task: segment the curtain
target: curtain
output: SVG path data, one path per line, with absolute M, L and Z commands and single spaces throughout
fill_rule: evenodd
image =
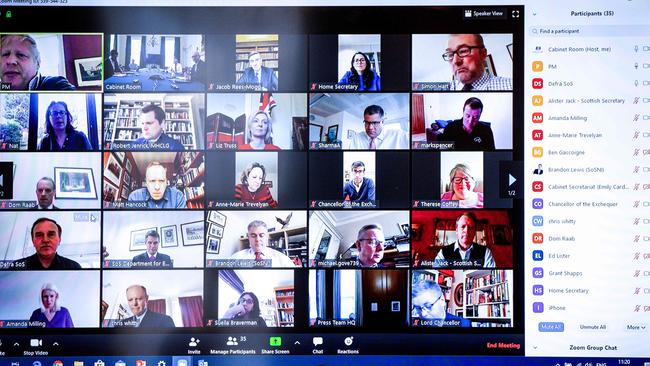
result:
M 179 302 L 181 310 L 181 314 L 184 327 L 199 327 L 203 326 L 202 320 L 203 318 L 203 300 L 201 296 L 192 296 L 188 297 L 179 297 Z
M 157 313 L 163 314 L 166 314 L 166 303 L 164 299 L 159 299 L 155 300 L 149 300 L 147 304 L 147 309 Z
M 181 59 L 181 50 L 180 37 L 175 37 L 174 52 L 174 58 L 178 59 L 181 64 L 184 62 Z
M 413 118 L 412 133 L 424 133 L 425 131 L 424 103 L 423 98 L 423 94 L 412 94 L 412 112 Z
M 244 292 L 244 286 L 241 280 L 233 270 L 228 269 L 219 271 L 219 277 L 240 294 Z
M 131 36 L 127 36 L 126 39 L 125 61 L 124 65 L 128 68 L 128 64 L 129 66 L 131 63 Z
M 140 55 L 139 66 L 142 67 L 147 65 L 146 42 L 146 36 L 142 36 L 141 43 L 141 50 Z
M 164 64 L 166 63 L 166 57 L 165 37 L 161 37 L 161 48 L 159 66 L 164 69 L 169 65 Z

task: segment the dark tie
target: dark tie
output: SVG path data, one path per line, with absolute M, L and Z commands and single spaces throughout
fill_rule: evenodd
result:
M 471 83 L 469 84 L 465 84 L 461 90 L 464 91 L 469 91 L 473 90 L 473 87 Z
M 152 262 L 156 260 L 154 259 L 156 259 L 154 255 L 151 255 L 149 258 L 149 260 Z
M 262 253 L 260 252 L 255 252 L 255 261 L 257 262 L 261 262 L 262 260 Z

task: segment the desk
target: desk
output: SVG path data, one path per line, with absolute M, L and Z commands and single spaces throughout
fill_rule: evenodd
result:
M 205 84 L 195 81 L 189 81 L 183 78 L 176 78 L 167 72 L 162 70 L 148 69 L 144 68 L 137 71 L 124 74 L 116 74 L 105 80 L 105 92 L 117 91 L 118 92 L 144 91 L 161 92 L 205 92 Z M 160 78 L 160 80 L 151 79 L 151 77 Z M 136 88 L 129 88 L 132 86 L 141 86 Z M 140 83 L 134 83 L 136 79 Z

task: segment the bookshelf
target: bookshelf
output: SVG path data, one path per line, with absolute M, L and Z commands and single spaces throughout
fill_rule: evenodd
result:
M 302 261 L 302 266 L 306 268 L 307 254 L 307 227 L 300 227 L 296 228 L 291 228 L 283 230 L 268 232 L 269 237 L 268 246 L 286 255 L 292 259 L 298 258 Z M 244 249 L 249 247 L 249 241 L 247 237 L 240 237 L 240 249 Z
M 142 133 L 139 117 L 143 107 L 152 104 L 162 107 L 166 115 L 165 133 L 183 144 L 186 150 L 195 150 L 197 145 L 195 120 L 192 108 L 192 96 L 180 95 L 146 95 L 138 96 L 117 94 L 118 95 L 106 97 L 104 109 L 104 123 L 105 127 L 104 136 L 105 146 L 111 149 L 112 143 L 129 144 L 138 139 Z
M 464 285 L 465 290 L 464 299 L 464 313 L 466 318 L 472 321 L 472 326 L 477 327 L 512 327 L 511 294 L 511 271 L 505 270 L 476 270 L 476 271 L 466 271 Z
M 279 51 L 278 40 L 274 40 L 242 42 L 238 42 L 236 48 L 235 64 L 236 70 L 236 81 L 242 76 L 243 72 L 248 66 L 248 57 L 251 52 L 259 52 L 263 62 L 263 66 L 270 68 L 275 72 L 276 75 L 279 79 L 278 68 L 279 60 L 278 55 Z
M 202 152 L 186 152 L 181 154 L 182 162 L 180 176 L 179 178 L 183 185 L 188 208 L 204 208 L 204 201 L 205 193 L 204 186 L 205 164 L 204 157 Z
M 113 102 L 109 102 L 107 101 L 104 105 L 103 113 L 104 127 L 104 141 L 112 141 L 113 133 L 116 121 L 117 115 L 117 103 Z
M 294 286 L 286 286 L 284 287 L 278 287 L 274 288 L 276 307 L 277 316 L 278 320 L 277 324 L 281 327 L 294 327 Z

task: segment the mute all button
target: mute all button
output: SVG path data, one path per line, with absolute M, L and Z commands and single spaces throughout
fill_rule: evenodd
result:
M 538 324 L 538 328 L 539 332 L 564 332 L 564 323 L 562 322 L 541 322 Z

